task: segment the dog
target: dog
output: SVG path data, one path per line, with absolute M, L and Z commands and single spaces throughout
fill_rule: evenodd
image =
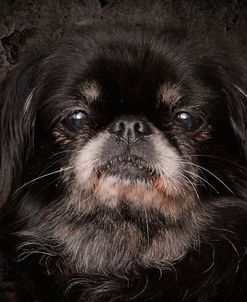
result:
M 143 26 L 139 27 L 119 25 L 115 28 L 91 25 L 80 28 L 48 51 L 38 55 L 19 66 L 8 80 L 1 100 L 1 162 L 0 179 L 1 301 L 29 302 L 80 301 L 96 302 L 125 301 L 180 302 L 247 301 L 247 176 L 246 172 L 247 142 L 247 65 L 238 53 L 219 41 L 203 41 L 178 29 Z

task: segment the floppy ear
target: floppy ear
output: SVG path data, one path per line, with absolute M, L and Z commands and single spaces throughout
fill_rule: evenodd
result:
M 247 161 L 247 70 L 245 71 L 240 68 L 232 70 L 231 76 L 232 74 L 231 82 L 227 84 L 228 104 L 228 109 L 231 123 L 234 131 L 239 141 L 242 148 L 242 153 Z
M 247 160 L 247 68 L 247 64 L 239 59 L 233 56 L 228 56 L 221 58 L 221 62 L 216 62 L 217 70 L 217 78 L 220 79 L 220 84 L 226 97 L 227 107 L 232 128 L 240 144 L 241 148 L 241 156 Z
M 234 96 L 234 100 L 236 100 L 236 105 L 232 104 L 229 107 L 230 114 L 231 118 L 231 122 L 234 130 L 240 140 L 244 155 L 245 155 L 245 159 L 247 160 L 247 87 L 241 86 L 236 85 L 235 88 Z
M 25 162 L 28 156 L 32 146 L 32 139 L 35 120 L 35 112 L 33 102 L 33 97 L 35 92 L 33 79 L 34 75 L 33 64 L 26 64 L 11 76 L 10 81 L 6 79 L 6 86 L 0 106 L 0 208 L 8 199 L 12 190 L 16 188 L 20 176 Z

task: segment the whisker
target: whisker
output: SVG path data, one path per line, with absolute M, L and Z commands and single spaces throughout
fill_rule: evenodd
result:
M 198 178 L 202 181 L 209 185 L 218 195 L 219 193 L 219 192 L 215 187 L 202 177 L 200 175 L 196 175 L 198 174 L 191 172 L 193 171 L 188 171 L 186 170 L 185 172 L 190 174 L 193 175 Z
M 62 173 L 60 172 L 66 171 L 73 168 L 72 166 L 70 167 L 64 168 L 60 168 L 60 169 L 40 176 L 25 183 L 15 191 L 15 194 L 25 187 L 26 186 L 36 181 L 44 178 L 57 173 Z
M 194 154 L 190 156 L 193 157 L 204 157 L 216 159 L 224 161 L 234 165 L 242 169 L 244 169 L 246 168 L 237 163 L 228 159 L 218 156 L 206 154 Z M 245 175 L 247 175 L 246 172 Z
M 180 174 L 182 178 L 185 178 L 192 187 L 199 201 L 200 198 L 197 190 L 195 184 L 193 184 L 193 182 L 186 176 L 182 173 L 180 172 L 178 172 L 179 176 Z
M 204 170 L 205 171 L 211 175 L 216 179 L 227 189 L 233 194 L 235 194 L 233 190 L 228 187 L 221 179 L 212 172 L 209 170 L 205 168 L 200 165 L 193 163 L 185 161 L 180 161 L 180 163 L 181 163 L 197 167 L 200 169 Z
M 18 219 L 15 223 L 15 225 L 19 225 L 18 224 L 23 222 L 24 221 L 28 218 L 32 216 L 33 214 L 32 212 L 27 215 L 23 216 L 23 217 Z M 34 197 L 38 196 L 38 194 L 39 194 L 44 191 L 45 191 L 47 187 L 51 184 L 55 182 L 59 179 L 60 175 L 59 177 L 57 177 L 50 183 L 41 189 L 38 193 L 34 194 Z

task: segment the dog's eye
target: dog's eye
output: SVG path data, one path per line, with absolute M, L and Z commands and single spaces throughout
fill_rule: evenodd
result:
M 194 131 L 198 129 L 202 126 L 203 122 L 202 119 L 194 116 L 189 113 L 185 112 L 180 112 L 176 114 L 176 121 L 181 125 L 187 130 L 190 131 Z
M 67 128 L 67 129 L 71 131 L 80 130 L 84 124 L 85 120 L 87 116 L 87 113 L 83 111 L 79 111 L 79 110 L 68 115 L 63 121 L 63 126 Z

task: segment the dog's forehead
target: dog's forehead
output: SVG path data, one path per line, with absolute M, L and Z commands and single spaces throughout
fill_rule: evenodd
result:
M 88 70 L 78 80 L 80 92 L 87 102 L 92 102 L 99 99 L 111 99 L 115 102 L 120 101 L 118 102 L 128 101 L 133 104 L 139 102 L 143 104 L 146 101 L 150 103 L 157 103 L 158 100 L 169 106 L 173 102 L 177 101 L 181 96 L 183 92 L 183 88 L 181 84 L 179 84 L 179 77 L 176 71 L 176 66 L 168 66 L 168 65 L 164 58 L 141 59 L 135 60 L 135 58 L 127 58 L 120 57 L 115 59 L 103 58 L 94 61 L 88 66 Z
M 149 100 L 151 102 L 159 102 L 168 107 L 175 106 L 182 99 L 183 95 L 183 88 L 181 84 L 176 82 L 167 81 L 157 85 L 155 92 Z M 81 82 L 80 91 L 84 98 L 84 101 L 89 105 L 100 99 L 105 94 L 104 87 L 100 83 L 95 80 L 85 80 Z M 134 87 L 125 87 L 126 91 L 121 93 L 126 94 Z M 120 103 L 125 101 L 119 94 L 119 98 L 114 101 L 120 100 Z M 140 94 L 138 98 L 140 102 L 144 102 Z M 146 87 L 143 87 L 144 92 Z
M 106 105 L 113 104 L 123 108 L 123 104 L 129 107 L 128 110 L 134 110 L 138 107 L 139 111 L 143 110 L 150 111 L 154 110 L 157 104 L 161 104 L 168 108 L 177 104 L 182 100 L 200 102 L 201 96 L 206 95 L 206 90 L 202 87 L 196 92 L 194 79 L 191 76 L 193 65 L 190 64 L 191 58 L 184 58 L 183 64 L 175 55 L 172 59 L 163 52 L 158 52 L 149 45 L 143 48 L 138 49 L 137 45 L 128 46 L 122 45 L 112 45 L 103 51 L 99 50 L 95 51 L 95 55 L 91 56 L 89 60 L 85 59 L 83 52 L 77 54 L 77 59 L 70 60 L 68 57 L 76 57 L 72 49 L 67 55 L 67 59 L 70 64 L 64 63 L 64 60 L 56 60 L 57 65 L 51 61 L 51 74 L 49 82 L 56 83 L 57 88 L 54 92 L 54 96 L 49 97 L 49 102 L 45 102 L 48 107 L 55 108 L 61 111 L 65 108 L 83 109 L 84 106 L 89 107 L 100 102 Z M 47 90 L 53 94 L 50 83 Z M 196 94 L 200 89 L 200 94 L 197 98 Z M 66 74 L 67 78 L 61 79 Z M 189 88 L 192 85 L 194 89 Z M 57 77 L 53 80 L 54 75 Z
M 81 80 L 79 78 L 80 87 L 80 91 L 87 101 L 111 99 L 114 103 L 119 102 L 129 102 L 129 104 L 154 104 L 161 103 L 167 107 L 175 105 L 182 99 L 188 102 L 193 101 L 200 102 L 201 97 L 204 98 L 211 97 L 214 93 L 211 89 L 198 80 L 192 75 L 194 71 L 194 65 L 199 65 L 199 62 L 191 64 L 191 58 L 185 58 L 182 64 L 175 56 L 172 60 L 163 53 L 157 53 L 151 49 L 145 50 L 141 49 L 137 56 L 135 52 L 125 52 L 122 49 L 123 55 L 117 47 L 115 56 L 112 59 L 109 55 L 104 56 L 100 56 L 91 61 L 86 70 L 82 72 Z

